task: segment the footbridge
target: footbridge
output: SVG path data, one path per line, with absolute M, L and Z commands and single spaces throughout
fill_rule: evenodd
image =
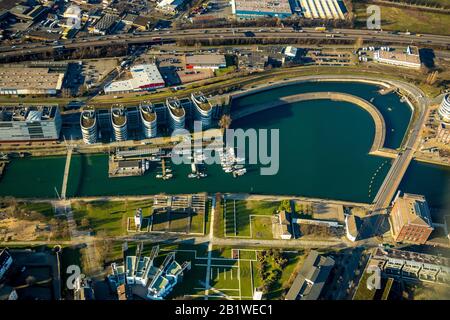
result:
M 64 173 L 62 186 L 61 193 L 61 199 L 65 200 L 66 199 L 66 195 L 68 180 L 70 169 L 71 159 L 73 152 L 73 148 L 69 146 L 66 158 L 65 168 Z

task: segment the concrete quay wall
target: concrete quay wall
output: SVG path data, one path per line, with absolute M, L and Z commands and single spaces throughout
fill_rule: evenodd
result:
M 232 110 L 231 115 L 232 119 L 236 119 L 244 117 L 254 113 L 280 106 L 303 101 L 315 100 L 319 100 L 323 99 L 337 101 L 345 101 L 356 105 L 367 111 L 373 119 L 375 126 L 375 135 L 373 143 L 369 153 L 377 155 L 387 153 L 382 151 L 385 139 L 386 131 L 386 125 L 383 117 L 377 108 L 369 102 L 356 96 L 344 93 L 334 92 L 314 92 L 312 93 L 306 93 L 282 97 L 277 100 L 257 105 L 250 107 L 246 107 Z

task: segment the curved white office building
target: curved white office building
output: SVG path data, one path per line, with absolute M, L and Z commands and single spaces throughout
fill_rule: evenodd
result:
M 201 121 L 202 125 L 202 129 L 207 129 L 211 127 L 212 117 L 212 106 L 211 104 L 205 96 L 200 92 L 196 93 L 192 93 L 191 95 L 191 99 L 194 106 L 195 120 L 200 121 Z
M 157 133 L 157 115 L 155 111 L 154 110 L 152 105 L 147 105 L 145 106 L 140 106 L 140 115 L 143 126 L 142 127 L 145 138 L 151 138 L 156 137 Z
M 113 130 L 114 137 L 116 141 L 124 141 L 128 139 L 127 130 L 127 117 L 124 109 L 122 108 L 112 108 L 111 114 L 111 118 Z
M 177 98 L 167 98 L 166 103 L 169 113 L 169 123 L 170 127 L 172 130 L 183 129 L 185 128 L 185 121 L 186 113 L 180 102 Z
M 96 114 L 95 110 L 91 109 L 86 109 L 81 112 L 80 121 L 80 125 L 82 134 L 83 142 L 87 144 L 92 144 L 97 142 L 97 125 Z
M 441 104 L 438 111 L 440 116 L 442 117 L 443 121 L 448 122 L 450 122 L 450 93 L 449 93 L 445 95 Z

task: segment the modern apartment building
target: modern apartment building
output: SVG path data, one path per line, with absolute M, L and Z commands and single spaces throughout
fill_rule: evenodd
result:
M 98 133 L 96 113 L 94 109 L 86 109 L 81 112 L 80 123 L 81 130 L 83 139 L 83 142 L 87 144 L 92 144 L 97 142 Z
M 186 112 L 184 108 L 181 105 L 180 101 L 176 98 L 168 98 L 166 101 L 166 105 L 169 112 L 169 123 L 170 127 L 173 131 L 179 129 L 183 129 L 185 128 L 185 124 Z
M 127 116 L 124 108 L 118 108 L 116 107 L 111 109 L 111 119 L 113 130 L 113 134 L 116 141 L 124 141 L 128 139 L 127 124 Z
M 143 105 L 139 107 L 141 119 L 142 121 L 142 127 L 145 138 L 152 138 L 156 136 L 157 134 L 157 114 L 153 108 L 151 104 L 149 105 Z
M 440 106 L 438 110 L 438 112 L 442 119 L 446 122 L 450 122 L 450 93 L 449 93 L 444 96 Z
M 201 121 L 202 127 L 202 129 L 207 129 L 211 127 L 212 115 L 212 106 L 211 104 L 205 96 L 200 92 L 196 93 L 192 93 L 191 95 L 191 99 L 194 107 L 194 119 L 197 121 Z
M 128 300 L 135 298 L 149 300 L 161 300 L 165 298 L 182 279 L 184 272 L 191 268 L 191 262 L 187 261 L 180 265 L 176 260 L 174 252 L 168 253 L 160 266 L 155 265 L 155 261 L 158 257 L 159 251 L 159 246 L 153 247 L 149 256 L 142 256 L 142 245 L 137 247 L 136 255 L 132 256 L 124 256 L 124 265 L 119 265 L 115 263 L 112 264 L 112 274 L 108 276 L 109 281 L 116 287 L 119 295 Z

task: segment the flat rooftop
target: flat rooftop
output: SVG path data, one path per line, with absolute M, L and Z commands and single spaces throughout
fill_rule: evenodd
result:
M 289 0 L 233 0 L 236 9 L 236 13 L 250 13 L 261 14 L 265 13 L 282 14 L 291 14 L 292 12 Z
M 58 106 L 32 106 L 24 107 L 26 106 L 4 107 L 0 106 L 0 122 L 25 121 L 29 122 L 36 121 L 44 121 L 53 120 L 57 111 Z
M 140 64 L 130 68 L 129 79 L 111 82 L 110 84 L 105 87 L 105 91 L 113 92 L 116 91 L 129 91 L 148 88 L 165 86 L 165 82 L 155 64 Z
M 412 261 L 414 262 L 440 266 L 450 268 L 450 259 L 444 257 L 427 254 L 410 251 L 399 250 L 395 249 L 388 249 L 376 248 L 372 258 L 383 259 L 391 259 L 407 261 Z
M 54 89 L 55 90 L 60 90 L 62 86 L 64 75 L 64 73 L 57 73 L 49 72 L 49 68 L 9 67 L 0 67 L 0 89 L 19 89 L 42 90 Z
M 383 50 L 378 51 L 379 57 L 381 59 L 393 60 L 411 63 L 419 64 L 421 63 L 419 54 L 418 53 L 417 49 L 412 49 L 411 54 L 399 50 L 389 51 L 381 51 Z
M 226 64 L 226 60 L 224 55 L 210 54 L 207 54 L 203 55 L 198 55 L 186 56 L 186 64 L 193 65 L 224 65 Z

